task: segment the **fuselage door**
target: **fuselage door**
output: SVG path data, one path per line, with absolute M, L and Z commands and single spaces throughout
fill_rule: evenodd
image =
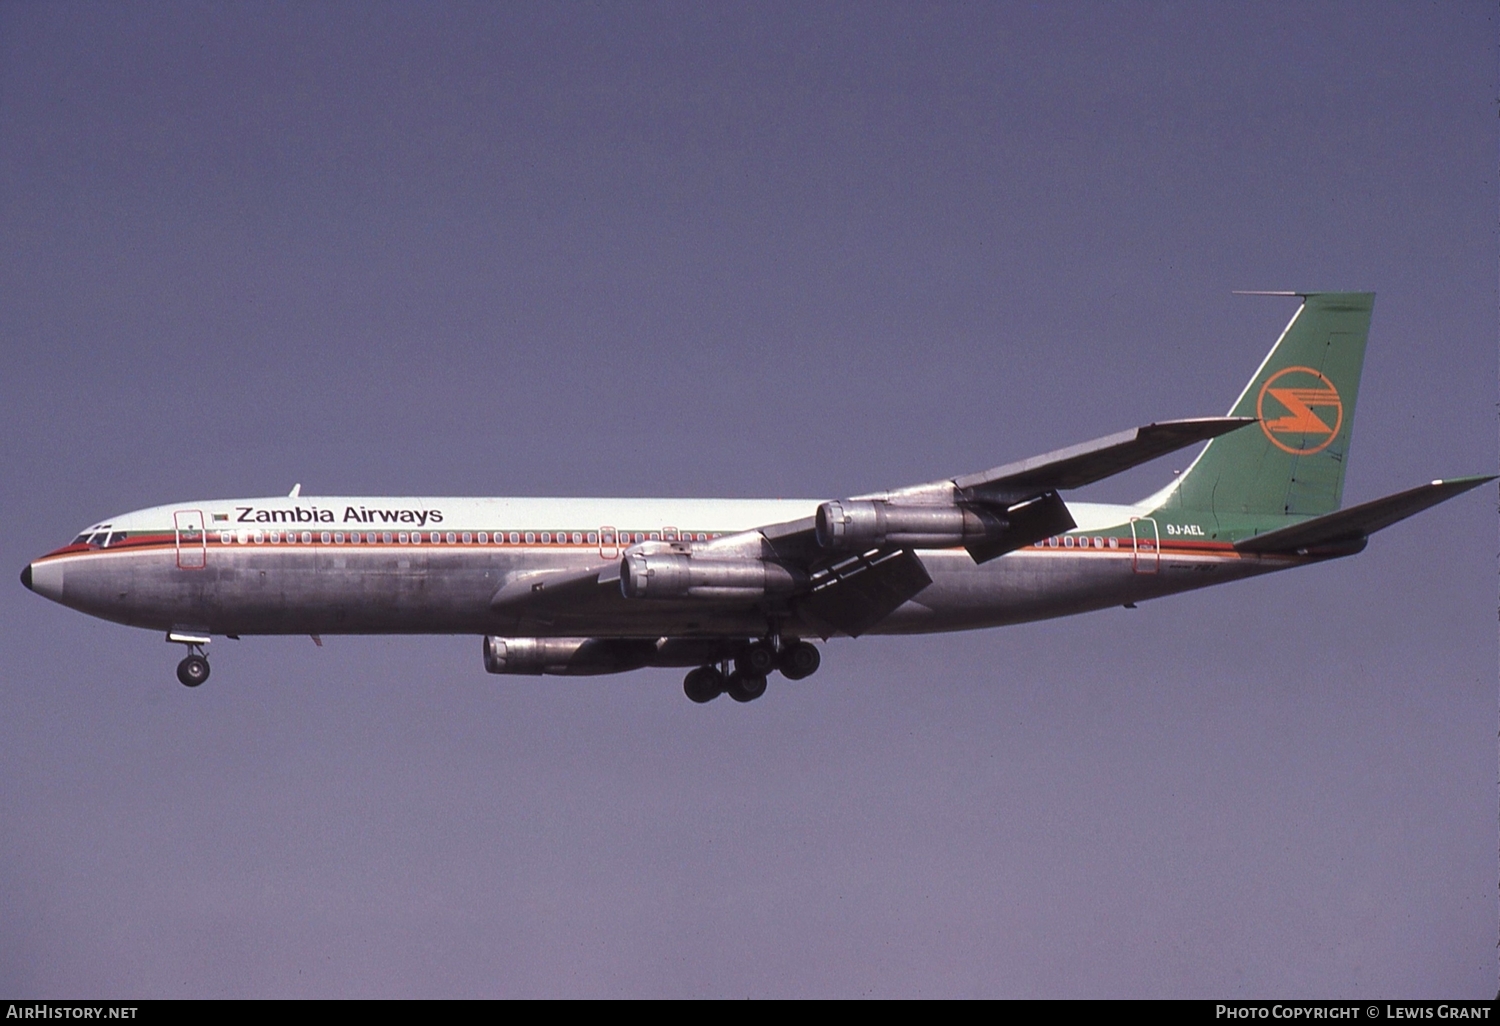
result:
M 617 531 L 612 527 L 604 526 L 599 529 L 599 554 L 602 559 L 617 559 L 620 551 Z
M 1157 523 L 1153 518 L 1148 517 L 1140 518 L 1132 517 L 1130 523 L 1133 540 L 1133 572 L 1144 574 L 1156 574 L 1159 569 L 1159 537 Z
M 203 512 L 195 510 L 182 510 L 174 512 L 177 567 L 185 569 L 200 569 L 206 567 L 206 535 Z

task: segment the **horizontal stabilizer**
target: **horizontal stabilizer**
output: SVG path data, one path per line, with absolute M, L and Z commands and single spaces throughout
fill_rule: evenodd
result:
M 1361 542 L 1369 535 L 1426 509 L 1495 479 L 1492 474 L 1438 481 L 1356 506 L 1324 515 L 1301 523 L 1244 539 L 1235 543 L 1236 550 L 1249 553 L 1291 553 L 1306 554 L 1314 550 Z
M 1255 417 L 1214 417 L 1158 422 L 1003 466 L 953 479 L 953 483 L 969 498 L 1021 497 L 1045 491 L 1080 487 L 1119 473 L 1184 447 L 1214 438 L 1256 422 Z

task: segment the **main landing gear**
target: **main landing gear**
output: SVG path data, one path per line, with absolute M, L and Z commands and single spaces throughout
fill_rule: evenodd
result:
M 176 675 L 181 684 L 193 689 L 205 682 L 210 674 L 210 667 L 204 649 L 211 639 L 206 635 L 187 634 L 174 631 L 167 634 L 168 642 L 184 644 L 188 650 L 188 654 L 177 666 Z
M 747 646 L 735 657 L 733 670 L 729 671 L 727 662 L 722 666 L 701 666 L 689 672 L 684 679 L 684 692 L 689 699 L 698 704 L 706 703 L 726 693 L 737 702 L 744 703 L 760 698 L 766 691 L 768 674 L 777 669 L 789 680 L 800 680 L 812 675 L 820 665 L 820 654 L 815 646 L 805 641 L 796 640 L 778 645 L 772 640 L 754 642 Z

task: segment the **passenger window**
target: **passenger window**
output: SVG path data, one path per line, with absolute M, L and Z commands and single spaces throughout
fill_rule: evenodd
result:
M 327 544 L 331 542 L 331 537 L 330 533 L 325 531 L 321 533 L 321 540 L 323 544 Z
M 470 532 L 464 532 L 461 537 L 462 542 L 465 544 L 470 544 L 472 540 L 472 536 Z
M 598 536 L 595 532 L 590 532 L 587 537 L 588 543 L 592 545 L 598 541 Z
M 1108 540 L 1109 547 L 1112 549 L 1119 549 L 1119 539 L 1115 537 L 1110 537 Z
M 392 541 L 392 534 L 389 532 L 383 532 L 382 537 L 382 544 L 390 544 Z
M 309 544 L 312 542 L 312 532 L 304 531 L 301 536 L 302 543 Z
M 477 542 L 480 544 L 486 544 L 489 540 L 487 532 L 478 532 L 477 537 Z
M 449 544 L 453 544 L 456 539 L 455 532 L 448 532 L 446 538 L 446 542 Z

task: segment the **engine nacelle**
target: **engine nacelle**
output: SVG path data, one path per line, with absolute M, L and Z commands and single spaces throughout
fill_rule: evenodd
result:
M 799 579 L 781 565 L 755 559 L 718 559 L 696 558 L 680 553 L 630 553 L 621 560 L 621 593 L 628 599 L 661 599 L 682 598 L 736 600 L 753 600 L 769 594 L 785 594 L 797 588 Z
M 954 505 L 898 505 L 876 500 L 841 500 L 822 503 L 816 511 L 815 536 L 821 548 L 832 550 L 862 550 L 886 544 L 914 548 L 943 548 L 976 544 L 997 538 L 1009 525 L 1003 518 Z
M 656 642 L 648 639 L 601 638 L 553 638 L 485 636 L 484 641 L 484 663 L 487 671 L 494 674 L 549 675 L 594 675 L 624 672 L 648 665 L 656 655 Z

